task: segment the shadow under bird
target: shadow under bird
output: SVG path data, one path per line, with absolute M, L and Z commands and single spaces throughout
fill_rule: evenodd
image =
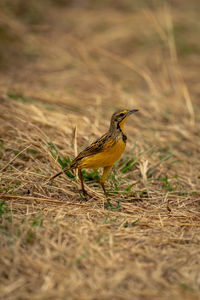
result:
M 82 176 L 81 169 L 94 169 L 103 168 L 103 173 L 101 178 L 100 183 L 105 194 L 107 197 L 107 193 L 104 184 L 107 177 L 114 163 L 120 158 L 123 153 L 125 149 L 127 137 L 124 132 L 124 125 L 129 116 L 138 111 L 136 108 L 132 110 L 121 110 L 114 113 L 111 118 L 110 127 L 108 131 L 101 137 L 94 142 L 89 146 L 79 153 L 77 157 L 75 157 L 70 166 L 65 168 L 60 172 L 50 178 L 52 180 L 63 173 L 69 170 L 78 169 L 78 172 L 81 183 L 82 191 L 84 195 L 87 195 L 84 185 Z

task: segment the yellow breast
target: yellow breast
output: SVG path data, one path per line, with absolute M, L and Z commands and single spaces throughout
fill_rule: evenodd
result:
M 123 140 L 119 140 L 110 147 L 108 147 L 102 150 L 102 152 L 100 152 L 91 156 L 83 158 L 81 161 L 80 166 L 80 168 L 99 168 L 107 166 L 111 166 L 120 158 L 124 151 L 126 145 Z

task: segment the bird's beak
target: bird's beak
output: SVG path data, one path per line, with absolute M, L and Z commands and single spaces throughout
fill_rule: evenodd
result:
M 134 110 L 130 110 L 127 114 L 127 116 L 128 116 L 138 111 L 137 109 L 132 109 Z

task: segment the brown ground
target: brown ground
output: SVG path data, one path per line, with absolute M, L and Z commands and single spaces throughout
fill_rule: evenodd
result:
M 0 16 L 0 175 L 1 184 L 0 189 L 1 202 L 0 207 L 1 232 L 0 267 L 0 299 L 64 299 L 118 300 L 125 299 L 200 299 L 200 188 L 200 142 L 199 135 L 200 107 L 199 102 L 200 88 L 198 75 L 200 64 L 200 33 L 198 9 L 199 1 L 171 1 L 171 5 L 163 1 L 78 1 L 46 0 L 40 5 L 33 1 L 18 0 L 10 6 L 11 1 L 2 1 Z M 105 185 L 112 195 L 106 200 L 97 182 L 100 175 L 95 171 L 85 171 L 84 176 L 91 198 L 86 202 L 81 198 L 79 180 L 61 175 L 51 184 L 46 182 L 48 178 L 67 164 L 75 154 L 107 130 L 112 113 L 118 108 L 139 109 L 139 113 L 132 116 L 125 126 L 128 138 L 126 151 L 122 158 L 114 167 Z

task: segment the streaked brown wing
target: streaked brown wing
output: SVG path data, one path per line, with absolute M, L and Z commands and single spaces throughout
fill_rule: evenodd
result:
M 107 143 L 109 140 L 111 141 L 110 133 L 107 133 L 102 136 L 102 137 L 98 139 L 89 146 L 79 153 L 77 157 L 72 161 L 71 167 L 76 167 L 81 159 L 85 157 L 88 157 L 97 153 L 103 151 L 103 149 L 107 148 Z

